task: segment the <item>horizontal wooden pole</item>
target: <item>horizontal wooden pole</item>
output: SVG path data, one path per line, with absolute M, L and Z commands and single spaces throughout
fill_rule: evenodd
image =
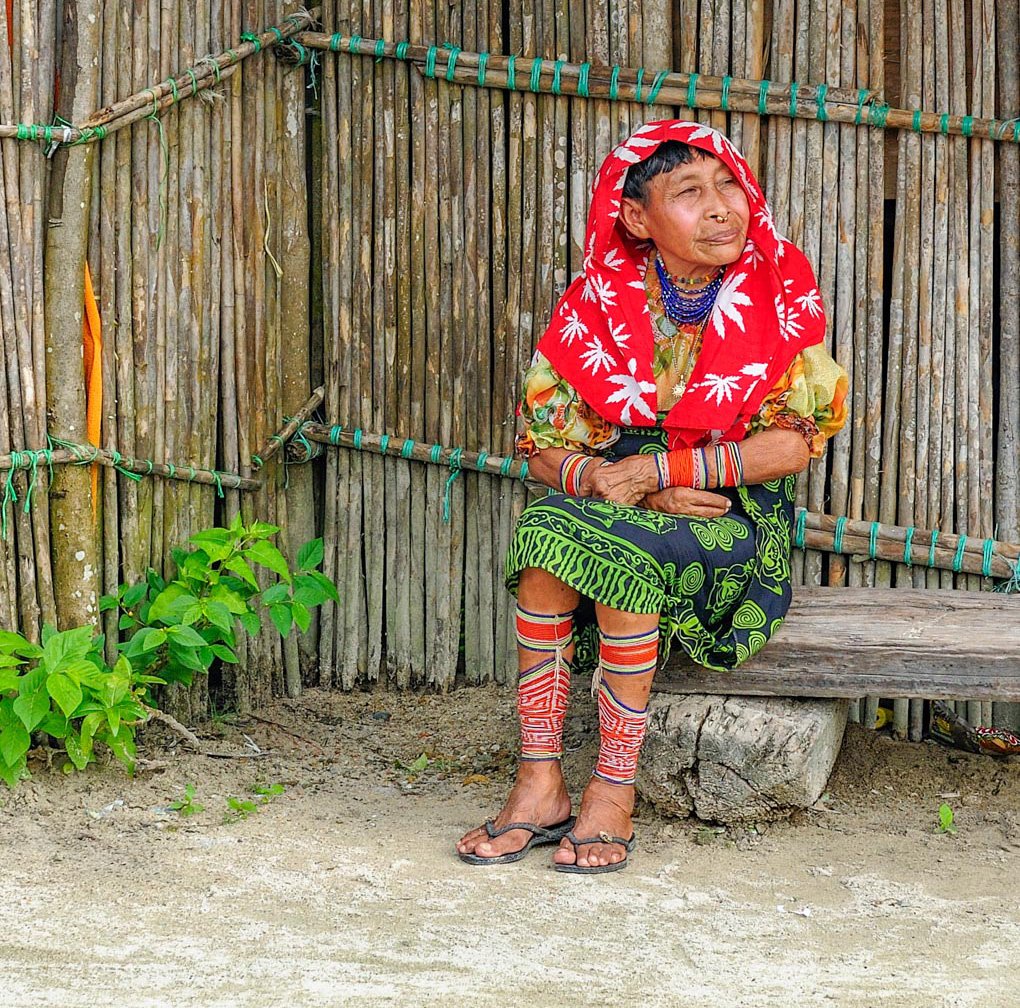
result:
M 429 46 L 306 31 L 294 35 L 294 41 L 307 48 L 369 56 L 403 59 L 426 71 L 426 75 L 464 85 L 566 95 L 603 100 L 617 100 L 792 117 L 947 135 L 973 136 L 991 140 L 1020 142 L 1020 122 L 1015 119 L 1003 121 L 975 116 L 893 108 L 879 101 L 876 92 L 833 87 L 826 84 L 775 83 L 771 81 L 676 72 L 659 73 L 641 68 L 614 67 L 462 51 L 444 46 Z M 541 64 L 536 86 L 532 87 L 534 63 Z M 653 96 L 654 82 L 659 78 L 659 87 Z
M 260 481 L 243 477 L 237 474 L 186 465 L 176 465 L 172 463 L 161 463 L 124 456 L 112 450 L 82 446 L 77 450 L 59 448 L 49 452 L 33 451 L 0 455 L 0 472 L 14 469 L 43 470 L 49 465 L 78 464 L 99 464 L 144 476 L 153 475 L 175 480 L 239 490 L 259 490 L 262 485 Z
M 654 689 L 665 692 L 857 698 L 863 696 L 898 698 L 1020 700 L 1020 596 L 980 592 L 901 589 L 798 588 L 784 624 L 760 653 L 729 673 L 701 668 L 676 652 L 656 677 Z

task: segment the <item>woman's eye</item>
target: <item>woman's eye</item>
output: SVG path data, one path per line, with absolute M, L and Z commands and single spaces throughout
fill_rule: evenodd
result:
M 735 184 L 735 180 L 731 177 L 729 177 L 721 180 L 719 184 L 721 186 L 727 186 Z

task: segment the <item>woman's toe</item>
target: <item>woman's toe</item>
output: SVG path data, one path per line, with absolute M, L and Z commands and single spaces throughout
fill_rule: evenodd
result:
M 564 839 L 559 847 L 554 853 L 553 859 L 555 864 L 575 864 L 577 860 L 575 852 L 573 847 L 568 840 Z

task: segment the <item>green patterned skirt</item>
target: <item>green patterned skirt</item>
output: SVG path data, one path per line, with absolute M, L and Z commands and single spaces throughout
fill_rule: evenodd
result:
M 515 595 L 521 571 L 540 567 L 579 592 L 589 603 L 578 611 L 575 665 L 581 670 L 592 665 L 597 654 L 591 601 L 633 613 L 660 614 L 660 660 L 666 660 L 674 640 L 701 666 L 731 670 L 761 649 L 782 622 L 790 603 L 790 534 L 793 511 L 793 476 L 768 483 L 715 491 L 729 497 L 733 503 L 729 515 L 714 519 L 673 516 L 643 508 L 554 493 L 527 506 L 517 526 L 505 566 L 507 586 Z M 612 459 L 665 448 L 664 434 L 659 428 L 627 429 L 605 457 Z

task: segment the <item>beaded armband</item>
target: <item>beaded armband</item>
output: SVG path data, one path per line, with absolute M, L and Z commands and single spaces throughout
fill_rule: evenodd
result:
M 589 465 L 597 461 L 595 457 L 576 452 L 568 454 L 563 460 L 559 470 L 559 482 L 564 493 L 573 496 L 584 496 L 581 492 L 581 482 L 583 474 Z
M 807 444 L 810 451 L 814 452 L 816 443 L 820 432 L 816 421 L 811 417 L 804 417 L 791 413 L 777 413 L 773 422 L 776 427 L 795 431 L 803 437 Z

